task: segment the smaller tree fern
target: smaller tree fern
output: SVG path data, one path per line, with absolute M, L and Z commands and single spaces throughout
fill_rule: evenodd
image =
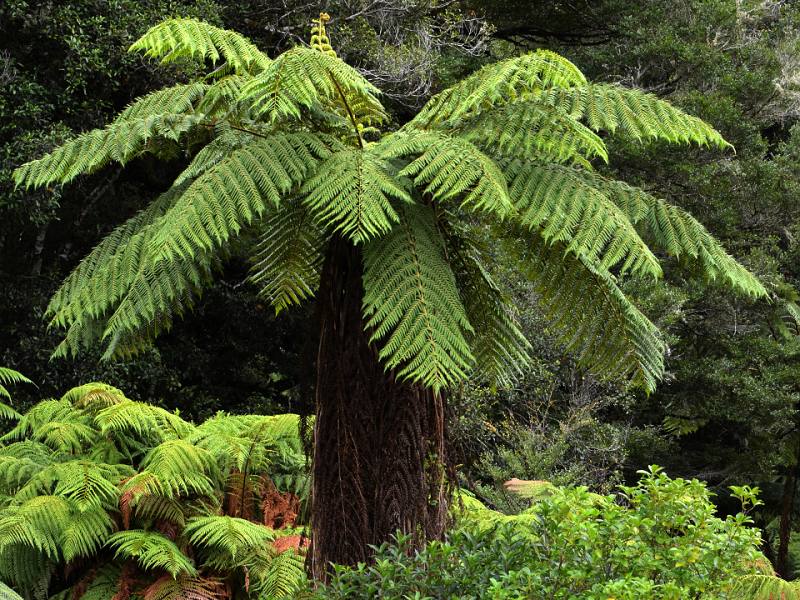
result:
M 301 557 L 292 551 L 281 553 L 271 545 L 276 538 L 297 532 L 292 527 L 296 511 L 280 522 L 289 529 L 275 529 L 275 498 L 293 504 L 291 491 L 304 494 L 306 478 L 296 415 L 230 416 L 222 413 L 197 426 L 164 409 L 130 400 L 114 387 L 96 383 L 73 388 L 58 400 L 46 400 L 30 408 L 0 440 L 0 578 L 26 598 L 103 599 L 122 597 L 202 600 L 235 597 L 255 600 L 290 596 L 304 580 Z

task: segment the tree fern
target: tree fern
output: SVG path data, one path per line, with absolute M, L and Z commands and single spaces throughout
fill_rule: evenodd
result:
M 239 34 L 231 31 L 222 29 L 201 21 L 189 18 L 169 19 L 150 29 L 140 38 L 130 46 L 129 51 L 142 52 L 149 57 L 160 58 L 162 63 L 168 63 L 180 59 L 210 60 L 213 64 L 223 59 L 237 72 L 251 74 L 257 73 L 267 68 L 271 62 L 269 58 L 248 40 Z
M 787 581 L 773 575 L 753 574 L 740 577 L 736 580 L 732 588 L 731 593 L 736 595 L 737 598 L 745 598 L 749 600 L 796 600 L 800 599 L 800 589 L 796 583 Z
M 221 552 L 234 560 L 250 550 L 257 547 L 266 545 L 274 539 L 274 534 L 269 528 L 243 519 L 227 516 L 209 516 L 207 517 L 200 517 L 190 520 L 185 531 L 191 543 L 196 547 L 212 551 Z

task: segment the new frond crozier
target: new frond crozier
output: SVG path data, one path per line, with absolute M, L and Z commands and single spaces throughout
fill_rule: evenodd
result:
M 386 514 L 395 514 L 385 526 L 412 531 L 424 504 L 408 500 L 416 494 L 439 494 L 440 482 L 413 492 L 412 479 L 438 475 L 402 474 L 402 486 L 384 490 L 384 468 L 376 463 L 368 473 L 358 471 L 385 439 L 368 439 L 369 431 L 395 431 L 406 407 L 379 406 L 358 416 L 345 416 L 382 396 L 424 403 L 415 412 L 433 420 L 402 439 L 419 447 L 403 460 L 424 461 L 426 443 L 439 449 L 442 392 L 475 373 L 506 382 L 526 364 L 529 348 L 516 323 L 508 297 L 491 278 L 496 253 L 478 252 L 474 240 L 488 235 L 512 240 L 519 249 L 505 256 L 533 281 L 546 315 L 581 364 L 603 376 L 626 379 L 651 391 L 663 374 L 664 344 L 657 329 L 620 290 L 620 278 L 662 276 L 657 252 L 693 262 L 701 273 L 753 298 L 765 295 L 765 289 L 689 214 L 642 190 L 598 175 L 591 163 L 610 159 L 601 135 L 620 135 L 643 142 L 659 140 L 725 150 L 729 144 L 710 126 L 646 92 L 588 82 L 576 66 L 553 52 L 537 51 L 489 65 L 432 98 L 412 121 L 393 129 L 374 86 L 336 56 L 326 32 L 327 14 L 316 19 L 310 46 L 298 46 L 272 59 L 240 35 L 189 19 L 172 19 L 154 27 L 130 48 L 163 61 L 195 61 L 209 66 L 209 75 L 193 83 L 171 87 L 136 101 L 105 129 L 84 133 L 50 154 L 16 170 L 17 184 L 32 187 L 64 183 L 114 161 L 123 164 L 141 155 L 184 150 L 188 165 L 169 190 L 101 242 L 56 292 L 47 312 L 54 325 L 67 331 L 56 353 L 65 356 L 102 344 L 108 358 L 136 353 L 193 306 L 237 238 L 261 240 L 253 248 L 253 281 L 278 312 L 320 294 L 321 336 L 318 370 L 316 437 L 331 435 L 331 422 L 349 422 L 351 442 L 331 443 L 331 464 L 314 467 L 350 479 L 345 495 L 367 498 L 388 494 L 382 509 L 365 502 L 346 508 L 343 499 L 316 498 L 334 520 L 350 516 L 361 523 L 319 556 L 324 570 L 328 560 L 353 563 L 363 557 L 358 547 L 381 540 Z M 80 431 L 63 431 L 63 444 L 80 439 Z M 340 377 L 345 360 L 354 369 L 348 382 Z M 348 323 L 345 334 L 328 325 Z M 342 356 L 354 348 L 359 358 Z

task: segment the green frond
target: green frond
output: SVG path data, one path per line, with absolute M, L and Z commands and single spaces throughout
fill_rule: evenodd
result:
M 118 501 L 119 493 L 117 486 L 119 482 L 108 479 L 116 474 L 113 469 L 107 469 L 101 464 L 83 460 L 78 460 L 60 464 L 51 468 L 57 469 L 58 482 L 52 494 L 66 498 L 81 512 L 86 512 L 94 509 L 116 507 Z
M 42 158 L 26 163 L 15 170 L 13 175 L 16 185 L 28 188 L 38 188 L 54 183 L 67 183 L 79 175 L 93 173 L 113 161 L 123 165 L 154 146 L 151 142 L 159 139 L 176 141 L 184 134 L 202 122 L 204 117 L 200 115 L 172 114 L 147 115 L 142 118 L 116 121 L 104 128 L 86 132 L 67 142 Z
M 207 451 L 192 444 L 186 440 L 177 439 L 165 441 L 150 450 L 142 461 L 142 467 L 144 471 L 155 476 L 160 484 L 163 495 L 190 494 L 209 495 L 213 489 L 211 477 L 215 475 L 217 467 L 212 455 Z
M 38 496 L 11 510 L 7 509 L 0 513 L 0 550 L 4 550 L 8 545 L 18 544 L 35 550 L 56 561 L 61 554 L 61 539 L 65 525 L 69 522 L 71 510 L 68 500 L 55 496 Z
M 269 562 L 265 572 L 260 574 L 259 580 L 255 583 L 261 597 L 271 599 L 294 598 L 296 593 L 301 590 L 306 581 L 304 565 L 304 558 L 292 551 L 285 551 L 273 557 Z
M 620 264 L 622 272 L 660 277 L 662 270 L 658 260 L 639 235 L 625 213 L 603 193 L 602 188 L 595 187 L 575 169 L 566 166 L 512 161 L 505 169 L 510 182 L 510 193 L 519 212 L 519 221 L 528 228 L 537 230 L 547 242 L 563 242 L 567 251 L 577 256 L 582 255 L 593 262 L 597 261 L 603 270 Z
M 0 367 L 0 396 L 9 400 L 11 399 L 10 393 L 6 386 L 25 383 L 32 384 L 32 381 L 20 373 L 12 369 L 5 367 Z M 0 404 L 0 418 L 9 419 L 17 419 L 21 416 L 14 409 L 4 404 Z
M 642 141 L 659 139 L 674 143 L 695 144 L 723 148 L 731 147 L 715 129 L 700 119 L 690 115 L 653 95 L 642 91 L 609 84 L 586 84 L 577 87 L 545 90 L 532 101 L 553 106 L 576 119 L 584 119 L 594 131 L 603 130 L 624 135 Z
M 193 426 L 175 414 L 159 407 L 148 404 L 126 400 L 101 410 L 95 417 L 94 422 L 100 429 L 103 435 L 126 433 L 133 433 L 140 437 L 150 437 L 163 440 L 185 437 L 193 430 Z
M 471 143 L 463 139 L 430 132 L 401 132 L 384 139 L 377 149 L 383 157 L 396 158 L 417 155 L 399 174 L 413 178 L 414 184 L 423 190 L 424 194 L 429 194 L 438 202 L 459 201 L 460 205 L 471 209 L 493 213 L 502 219 L 512 212 L 513 205 L 509 196 L 505 177 L 494 161 Z
M 0 446 L 0 489 L 5 493 L 13 492 L 25 484 L 33 477 L 54 462 L 53 451 L 44 444 L 30 440 L 26 440 Z
M 483 113 L 463 124 L 458 130 L 458 134 L 491 154 L 505 157 L 546 162 L 587 164 L 597 156 L 608 163 L 608 153 L 604 142 L 598 135 L 579 121 L 551 106 L 521 101 L 502 106 Z
M 521 268 L 529 267 L 528 275 L 534 284 L 541 304 L 553 327 L 570 351 L 574 353 L 580 364 L 603 378 L 626 380 L 651 392 L 663 373 L 663 358 L 665 347 L 658 330 L 626 297 L 606 270 L 584 257 L 567 252 L 565 246 L 559 242 L 549 243 L 536 233 L 525 238 L 528 248 L 521 263 Z
M 398 220 L 398 215 L 392 205 L 392 199 L 406 203 L 413 202 L 407 191 L 391 172 L 389 164 L 368 150 L 350 150 L 335 153 L 322 163 L 311 178 L 306 182 L 301 191 L 304 196 L 303 203 L 320 226 L 339 233 L 358 244 L 387 233 Z
M 249 278 L 251 282 L 259 288 L 259 295 L 267 299 L 275 309 L 276 314 L 293 305 L 302 303 L 306 299 L 313 297 L 318 286 L 322 261 L 322 251 L 326 236 L 311 216 L 309 209 L 297 202 L 293 202 L 281 210 L 271 214 L 266 218 L 261 228 L 263 232 L 260 237 Z
M 0 600 L 25 600 L 11 588 L 3 582 L 0 582 Z
M 226 158 L 232 152 L 250 143 L 253 139 L 253 134 L 239 131 L 229 127 L 223 122 L 215 126 L 215 137 L 201 149 L 197 153 L 189 164 L 178 176 L 173 183 L 173 189 L 188 183 L 205 173 Z
M 62 400 L 51 400 L 41 401 L 32 407 L 21 417 L 16 425 L 0 439 L 4 443 L 12 441 L 25 439 L 28 435 L 39 431 L 43 426 L 55 421 L 62 421 L 69 422 L 70 420 L 81 421 L 80 415 L 76 414 L 70 402 Z
M 55 450 L 68 453 L 79 453 L 84 449 L 90 447 L 97 439 L 98 433 L 88 424 L 71 420 L 64 421 L 51 421 L 40 426 L 32 435 L 32 439 L 43 443 Z
M 254 548 L 265 546 L 274 540 L 274 534 L 272 530 L 265 526 L 242 519 L 228 516 L 208 516 L 191 519 L 188 523 L 184 533 L 194 547 L 219 552 L 223 552 L 233 560 L 235 560 Z
M 247 116 L 246 107 L 239 102 L 243 86 L 250 80 L 250 76 L 234 75 L 236 74 L 223 77 L 212 84 L 206 91 L 204 96 L 197 106 L 196 111 L 212 118 L 236 117 Z M 226 123 L 223 121 L 216 121 L 216 125 Z
M 800 587 L 797 583 L 784 580 L 777 576 L 757 574 L 749 574 L 737 578 L 731 589 L 732 597 L 750 600 L 800 600 Z
M 704 226 L 687 212 L 653 196 L 641 189 L 623 182 L 605 178 L 595 173 L 580 171 L 580 175 L 601 191 L 619 207 L 642 233 L 648 244 L 688 263 L 696 265 L 704 276 L 710 280 L 722 281 L 736 291 L 754 297 L 766 297 L 767 291 L 758 279 L 727 253 L 721 244 L 708 232 Z
M 264 214 L 268 207 L 278 207 L 287 193 L 302 181 L 317 164 L 318 160 L 330 156 L 330 150 L 324 139 L 311 133 L 278 134 L 256 139 L 251 143 L 233 152 L 196 179 L 165 214 L 150 244 L 157 258 L 162 259 L 178 256 L 193 257 L 202 251 L 216 250 L 242 229 Z
M 144 570 L 163 570 L 167 572 L 174 578 L 181 574 L 194 576 L 198 573 L 191 561 L 172 540 L 159 533 L 141 530 L 119 531 L 109 537 L 106 545 L 115 550 L 115 556 L 119 558 L 134 559 Z
M 130 104 L 116 117 L 115 122 L 132 121 L 140 120 L 155 115 L 191 113 L 195 112 L 195 108 L 198 102 L 203 100 L 204 96 L 211 86 L 201 82 L 193 82 L 186 84 L 179 84 L 159 90 L 138 98 Z
M 337 108 L 343 103 L 360 113 L 354 115 L 358 123 L 377 124 L 384 120 L 385 112 L 376 97 L 380 92 L 357 71 L 338 58 L 310 48 L 296 47 L 278 56 L 267 69 L 245 85 L 240 98 L 251 105 L 255 116 L 266 116 L 272 122 L 285 119 L 301 119 L 303 110 L 318 104 Z
M 530 363 L 530 344 L 518 326 L 512 304 L 494 280 L 484 265 L 483 252 L 470 237 L 468 231 L 458 231 L 452 226 L 444 228 L 449 258 L 455 272 L 459 289 L 468 319 L 474 329 L 474 334 L 468 338 L 471 348 L 476 360 L 476 376 L 507 385 L 516 377 L 522 374 Z
M 488 65 L 462 81 L 431 98 L 407 127 L 413 128 L 420 127 L 425 128 L 447 122 L 451 123 L 474 115 L 493 107 L 503 105 L 550 88 L 569 88 L 586 84 L 586 79 L 577 67 L 562 56 L 547 50 L 538 51 Z
M 33 548 L 22 545 L 8 546 L 0 551 L 0 567 L 3 579 L 22 591 L 26 594 L 26 600 L 45 598 L 50 580 L 55 571 L 55 563 L 44 554 Z
M 98 411 L 128 401 L 123 392 L 117 388 L 101 382 L 92 382 L 72 388 L 62 396 L 61 400 L 70 403 L 77 408 Z
M 272 61 L 245 37 L 235 32 L 223 29 L 192 18 L 176 18 L 166 20 L 148 30 L 145 34 L 130 46 L 129 52 L 143 52 L 147 57 L 160 58 L 162 63 L 167 63 L 182 59 L 189 59 L 203 61 L 210 60 L 214 65 L 223 58 L 237 73 L 254 74 L 268 68 Z
M 104 508 L 95 507 L 91 509 L 74 512 L 62 532 L 61 543 L 64 561 L 69 562 L 79 557 L 89 558 L 95 555 L 99 548 L 101 548 L 114 528 L 114 522 L 111 516 Z
M 113 563 L 105 565 L 98 570 L 87 584 L 84 592 L 79 600 L 106 600 L 113 599 L 120 591 L 120 583 L 123 576 L 121 567 Z M 72 600 L 72 594 L 64 600 Z
M 380 356 L 388 368 L 398 369 L 397 378 L 419 382 L 437 391 L 466 378 L 474 359 L 465 336 L 473 332 L 460 298 L 454 275 L 445 257 L 443 240 L 437 230 L 433 209 L 420 205 L 409 205 L 402 208 L 401 222 L 388 234 L 368 244 L 364 251 L 364 287 L 363 314 L 372 340 L 381 343 Z

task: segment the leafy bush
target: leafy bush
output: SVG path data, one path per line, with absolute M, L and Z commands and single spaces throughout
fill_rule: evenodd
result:
M 197 426 L 164 409 L 130 400 L 114 387 L 97 383 L 74 388 L 58 400 L 44 400 L 20 417 L 7 410 L 0 415 L 16 419 L 16 424 L 0 441 L 0 578 L 27 598 L 73 600 L 214 598 L 267 599 L 291 596 L 304 581 L 303 559 L 290 548 L 299 544 L 275 539 L 299 532 L 293 527 L 307 484 L 296 415 L 260 416 L 231 416 L 221 413 Z
M 460 526 L 443 542 L 432 542 L 420 553 L 407 553 L 409 538 L 399 537 L 395 545 L 384 544 L 378 549 L 375 565 L 360 565 L 355 569 L 338 568 L 330 585 L 317 593 L 319 598 L 334 599 L 380 597 L 386 599 L 424 598 L 561 599 L 626 599 L 743 598 L 735 588 L 743 576 L 757 574 L 762 557 L 757 549 L 761 537 L 746 513 L 757 501 L 752 488 L 735 488 L 734 493 L 742 500 L 743 512 L 723 519 L 717 517 L 706 486 L 697 480 L 671 479 L 654 467 L 633 487 L 622 486 L 616 495 L 591 494 L 585 487 L 569 488 L 548 487 L 531 508 L 516 516 L 506 516 L 487 509 L 474 499 L 466 499 Z

